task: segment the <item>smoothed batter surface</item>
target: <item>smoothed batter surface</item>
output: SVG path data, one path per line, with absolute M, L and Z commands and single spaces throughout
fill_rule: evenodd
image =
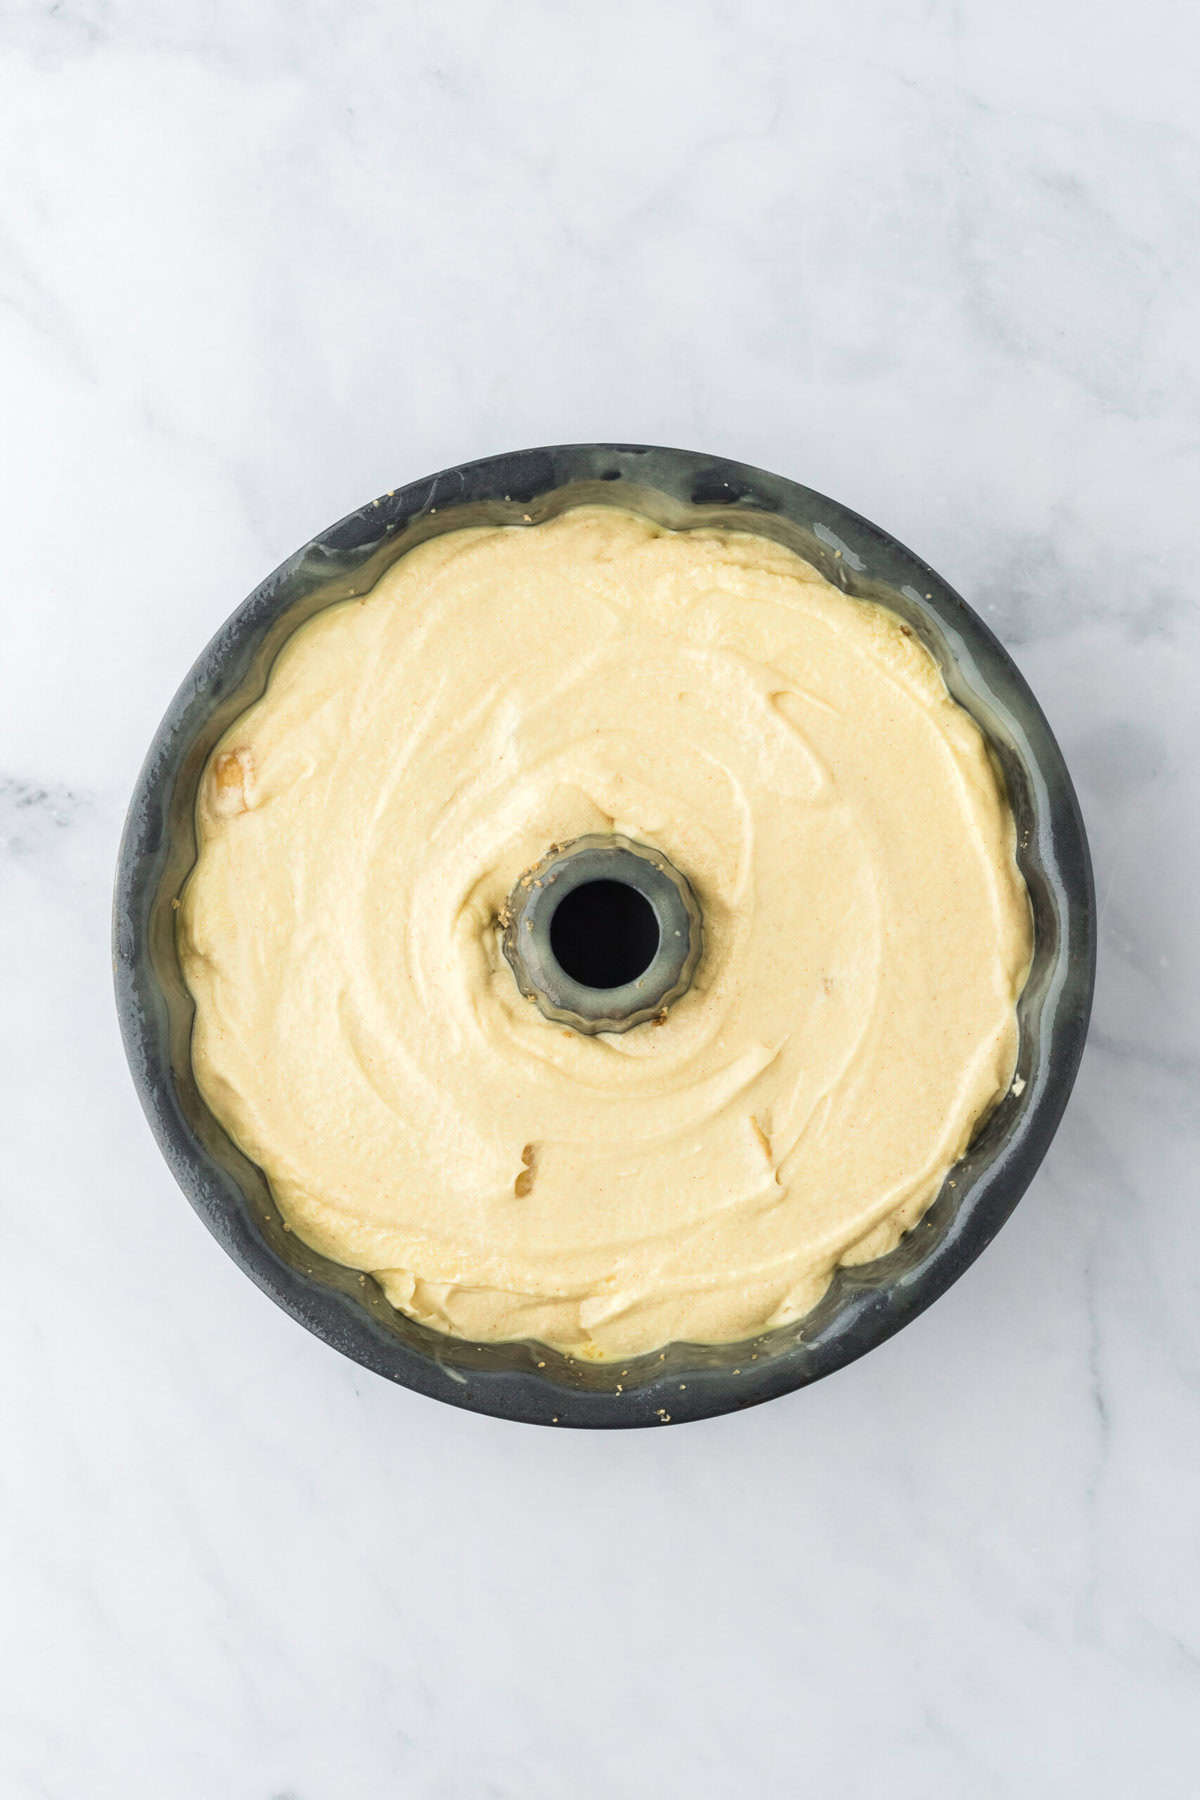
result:
M 1017 998 L 1030 958 L 1029 902 L 1014 861 L 1014 827 L 977 725 L 949 697 L 933 659 L 888 609 L 846 597 L 796 556 L 761 536 L 712 529 L 675 533 L 615 508 L 588 506 L 543 525 L 450 533 L 402 557 L 366 598 L 333 605 L 297 630 L 276 661 L 265 695 L 224 734 L 201 781 L 198 856 L 179 913 L 182 967 L 195 1000 L 194 1071 L 211 1108 L 266 1175 L 287 1222 L 318 1251 L 378 1277 L 394 1305 L 439 1329 L 475 1339 L 533 1338 L 591 1357 L 634 1355 L 673 1340 L 732 1341 L 806 1313 L 839 1264 L 882 1255 L 920 1216 L 1014 1070 Z M 520 994 L 500 948 L 499 914 L 516 879 L 555 843 L 610 829 L 662 850 L 690 880 L 704 914 L 705 950 L 693 987 L 660 1024 L 592 1038 L 550 1023 Z

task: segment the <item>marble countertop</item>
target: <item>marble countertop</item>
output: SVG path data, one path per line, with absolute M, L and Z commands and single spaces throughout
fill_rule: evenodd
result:
M 5 1275 L 0 1792 L 17 1800 L 303 1800 L 611 1800 L 815 1793 L 908 1800 L 1075 1795 L 1190 1800 L 1200 1791 L 1200 1005 L 1196 920 L 1200 654 L 1195 580 L 1200 459 L 1200 149 L 1196 13 L 1169 0 L 1104 10 L 1085 0 L 605 5 L 201 0 L 19 0 L 0 20 L 0 364 L 5 460 L 0 822 Z M 125 1073 L 111 998 L 108 900 L 124 800 L 166 699 L 218 622 L 296 544 L 367 497 L 448 463 L 518 445 L 608 438 L 706 448 L 785 472 L 872 516 L 938 567 L 995 626 L 1039 694 L 1075 773 L 1095 850 L 1102 944 L 1094 1029 L 1076 1093 L 1043 1172 L 992 1249 L 944 1299 L 893 1342 L 822 1385 L 742 1416 L 655 1433 L 559 1435 L 466 1416 L 388 1386 L 311 1339 L 240 1276 L 173 1188 Z

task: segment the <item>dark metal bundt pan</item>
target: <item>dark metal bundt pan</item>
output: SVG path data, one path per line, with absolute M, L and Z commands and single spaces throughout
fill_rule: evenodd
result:
M 470 463 L 398 489 L 350 515 L 291 557 L 240 606 L 202 653 L 166 712 L 135 788 L 120 852 L 113 925 L 117 998 L 128 1058 L 142 1102 L 171 1171 L 205 1223 L 243 1270 L 295 1319 L 354 1360 L 423 1394 L 498 1417 L 548 1424 L 607 1428 L 680 1422 L 747 1407 L 812 1382 L 876 1347 L 937 1298 L 983 1250 L 1021 1198 L 1051 1141 L 1075 1077 L 1088 1022 L 1095 963 L 1094 893 L 1085 831 L 1064 759 L 1029 688 L 990 630 L 934 572 L 887 534 L 837 503 L 782 477 L 696 452 L 622 445 L 582 445 L 522 451 Z M 718 1347 L 681 1344 L 617 1365 L 587 1363 L 530 1343 L 474 1344 L 438 1334 L 395 1312 L 371 1279 L 330 1263 L 285 1231 L 263 1176 L 236 1148 L 196 1091 L 188 1055 L 193 1011 L 176 956 L 173 903 L 193 862 L 196 787 L 211 747 L 229 722 L 261 693 L 276 651 L 298 624 L 327 603 L 366 592 L 395 558 L 434 535 L 471 524 L 539 522 L 583 501 L 627 506 L 673 528 L 713 524 L 759 532 L 794 548 L 850 594 L 882 600 L 905 618 L 938 658 L 952 693 L 980 721 L 1003 771 L 1017 823 L 1020 863 L 1034 912 L 1034 963 L 1021 999 L 1018 1077 L 922 1220 L 888 1257 L 839 1273 L 813 1314 L 750 1342 Z

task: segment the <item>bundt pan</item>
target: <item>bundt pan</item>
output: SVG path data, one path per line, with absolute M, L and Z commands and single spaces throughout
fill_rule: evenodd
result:
M 537 448 L 491 457 L 410 484 L 362 507 L 297 552 L 248 597 L 204 650 L 168 708 L 136 784 L 120 851 L 115 897 L 114 946 L 117 999 L 127 1055 L 142 1103 L 170 1169 L 206 1225 L 246 1274 L 307 1329 L 357 1362 L 431 1398 L 507 1419 L 575 1427 L 661 1426 L 745 1408 L 814 1382 L 882 1343 L 936 1299 L 982 1252 L 1028 1187 L 1059 1122 L 1081 1058 L 1096 963 L 1094 893 L 1085 830 L 1063 757 L 1030 689 L 990 630 L 936 574 L 889 535 L 832 500 L 777 475 L 698 453 L 625 444 Z M 936 655 L 951 691 L 984 729 L 1006 780 L 1034 916 L 1033 967 L 1020 1001 L 1019 1078 L 981 1128 L 934 1203 L 892 1254 L 838 1274 L 816 1310 L 800 1320 L 735 1346 L 676 1344 L 620 1365 L 583 1362 L 530 1342 L 479 1344 L 443 1336 L 395 1312 L 371 1278 L 330 1263 L 285 1231 L 263 1175 L 233 1144 L 197 1091 L 188 1054 L 194 1009 L 177 959 L 173 905 L 195 858 L 194 811 L 198 782 L 210 750 L 229 722 L 262 693 L 273 658 L 290 633 L 321 606 L 367 592 L 395 558 L 435 535 L 466 526 L 537 523 L 583 501 L 631 508 L 670 528 L 711 525 L 757 532 L 788 545 L 850 594 L 884 602 L 904 618 Z

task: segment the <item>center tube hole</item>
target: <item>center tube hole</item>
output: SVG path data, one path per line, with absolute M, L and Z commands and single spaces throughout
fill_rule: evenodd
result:
M 620 881 L 601 879 L 583 883 L 565 895 L 558 905 L 550 922 L 550 940 L 553 953 L 564 973 L 584 986 L 600 989 L 616 988 L 636 979 L 649 968 L 659 950 L 660 928 L 652 904 L 636 889 Z

